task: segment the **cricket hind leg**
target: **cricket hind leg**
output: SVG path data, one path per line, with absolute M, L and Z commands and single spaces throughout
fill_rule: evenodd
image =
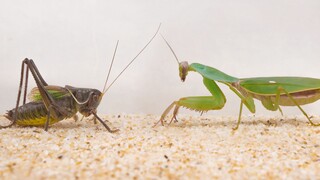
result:
M 18 108 L 20 103 L 21 94 L 23 83 L 24 81 L 25 83 L 24 90 L 23 101 L 23 105 L 26 104 L 27 88 L 28 84 L 28 80 L 29 68 L 26 64 L 26 61 L 30 60 L 26 58 L 22 61 L 20 75 L 20 81 L 18 90 L 18 94 L 16 102 L 15 111 L 14 109 L 13 117 L 10 123 L 10 124 L 3 126 L 0 125 L 0 128 L 6 128 L 10 127 L 16 123 L 17 119 L 18 112 Z M 24 73 L 25 67 L 26 65 L 26 72 Z M 25 78 L 24 80 L 24 75 L 25 73 Z
M 114 129 L 112 130 L 99 116 L 94 112 L 92 112 L 92 113 L 97 120 L 111 133 L 114 133 L 119 131 L 119 129 Z
M 23 103 L 25 103 L 26 96 L 27 90 L 28 77 L 28 73 L 30 70 L 39 90 L 41 97 L 42 95 L 43 102 L 48 112 L 47 120 L 46 121 L 44 129 L 47 130 L 50 121 L 50 117 L 54 118 L 55 119 L 61 119 L 67 115 L 68 113 L 67 111 L 57 105 L 56 104 L 53 99 L 48 92 L 48 91 L 43 87 L 48 85 L 44 80 L 41 75 L 38 69 L 34 63 L 32 59 L 27 59 L 27 58 L 22 61 L 22 63 L 20 81 L 16 106 L 12 120 L 10 124 L 5 126 L 0 126 L 0 128 L 5 128 L 10 127 L 16 123 L 18 114 L 18 109 L 20 102 L 21 94 L 21 90 L 23 85 L 24 73 L 24 69 L 26 65 L 26 70 L 25 83 L 26 83 L 24 91 L 24 98 Z
M 28 67 L 31 72 L 39 90 L 41 96 L 44 104 L 48 112 L 47 119 L 44 127 L 45 131 L 47 131 L 49 126 L 50 118 L 57 119 L 62 119 L 70 114 L 69 113 L 66 109 L 57 105 L 55 101 L 51 96 L 47 90 L 45 88 L 48 84 L 45 82 L 38 69 L 32 59 L 25 59 L 24 62 Z

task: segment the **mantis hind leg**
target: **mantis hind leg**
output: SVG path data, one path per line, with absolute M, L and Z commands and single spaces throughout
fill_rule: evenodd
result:
M 307 114 L 297 102 L 292 96 L 292 95 L 285 90 L 286 89 L 281 88 L 280 89 L 279 91 L 282 91 L 286 93 L 286 94 L 291 100 L 300 110 L 308 120 L 309 121 L 311 125 L 316 126 L 320 126 L 320 123 L 317 123 L 317 124 L 313 122 L 309 116 Z

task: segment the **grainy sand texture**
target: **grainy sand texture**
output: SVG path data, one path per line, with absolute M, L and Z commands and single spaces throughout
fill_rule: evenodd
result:
M 226 179 L 320 179 L 320 127 L 310 126 L 304 117 L 273 117 L 245 116 L 237 131 L 231 130 L 235 125 L 237 117 L 198 116 L 180 115 L 179 122 L 164 127 L 160 126 L 152 128 L 153 124 L 158 120 L 159 116 L 141 114 L 137 115 L 119 114 L 121 115 L 104 116 L 110 126 L 120 128 L 119 132 L 112 134 L 106 131 L 101 124 L 95 124 L 87 118 L 76 122 L 72 119 L 62 121 L 50 127 L 48 133 L 39 127 L 14 127 L 0 130 L 0 179 L 109 179 L 113 178 L 118 179 Z M 1 116 L 0 123 L 4 122 L 5 118 Z M 314 117 L 315 121 L 319 121 L 319 117 Z

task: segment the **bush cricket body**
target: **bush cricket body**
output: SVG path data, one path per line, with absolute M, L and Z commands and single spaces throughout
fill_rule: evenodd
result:
M 150 44 L 157 34 L 160 28 L 161 24 L 160 24 L 155 34 L 141 50 L 127 65 L 107 88 L 108 77 L 111 71 L 118 44 L 116 46 L 108 73 L 102 92 L 96 89 L 86 88 L 79 88 L 66 85 L 65 87 L 48 85 L 41 75 L 33 60 L 25 58 L 22 62 L 20 81 L 16 106 L 14 109 L 8 111 L 5 116 L 10 122 L 10 124 L 4 126 L 0 126 L 0 128 L 5 128 L 10 127 L 15 124 L 23 126 L 44 126 L 46 132 L 48 129 L 49 125 L 56 123 L 64 119 L 75 117 L 77 112 L 81 113 L 85 118 L 93 114 L 96 123 L 96 118 L 111 133 L 118 131 L 118 129 L 111 130 L 97 114 L 97 108 L 104 95 L 118 78 L 147 47 Z M 31 102 L 26 103 L 28 80 L 29 71 L 30 71 L 36 83 L 37 87 L 32 89 L 28 96 Z M 23 83 L 25 81 L 23 99 L 23 104 L 19 107 Z

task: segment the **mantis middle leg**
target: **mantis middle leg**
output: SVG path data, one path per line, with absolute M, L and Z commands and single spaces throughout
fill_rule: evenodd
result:
M 240 104 L 240 108 L 238 118 L 238 120 L 236 125 L 237 126 L 233 128 L 233 130 L 237 130 L 240 124 L 241 120 L 243 105 L 243 104 L 247 107 L 250 112 L 255 113 L 255 105 L 252 96 L 247 93 L 243 92 L 242 93 L 237 90 L 236 88 L 231 85 L 226 83 L 229 87 L 241 100 Z

